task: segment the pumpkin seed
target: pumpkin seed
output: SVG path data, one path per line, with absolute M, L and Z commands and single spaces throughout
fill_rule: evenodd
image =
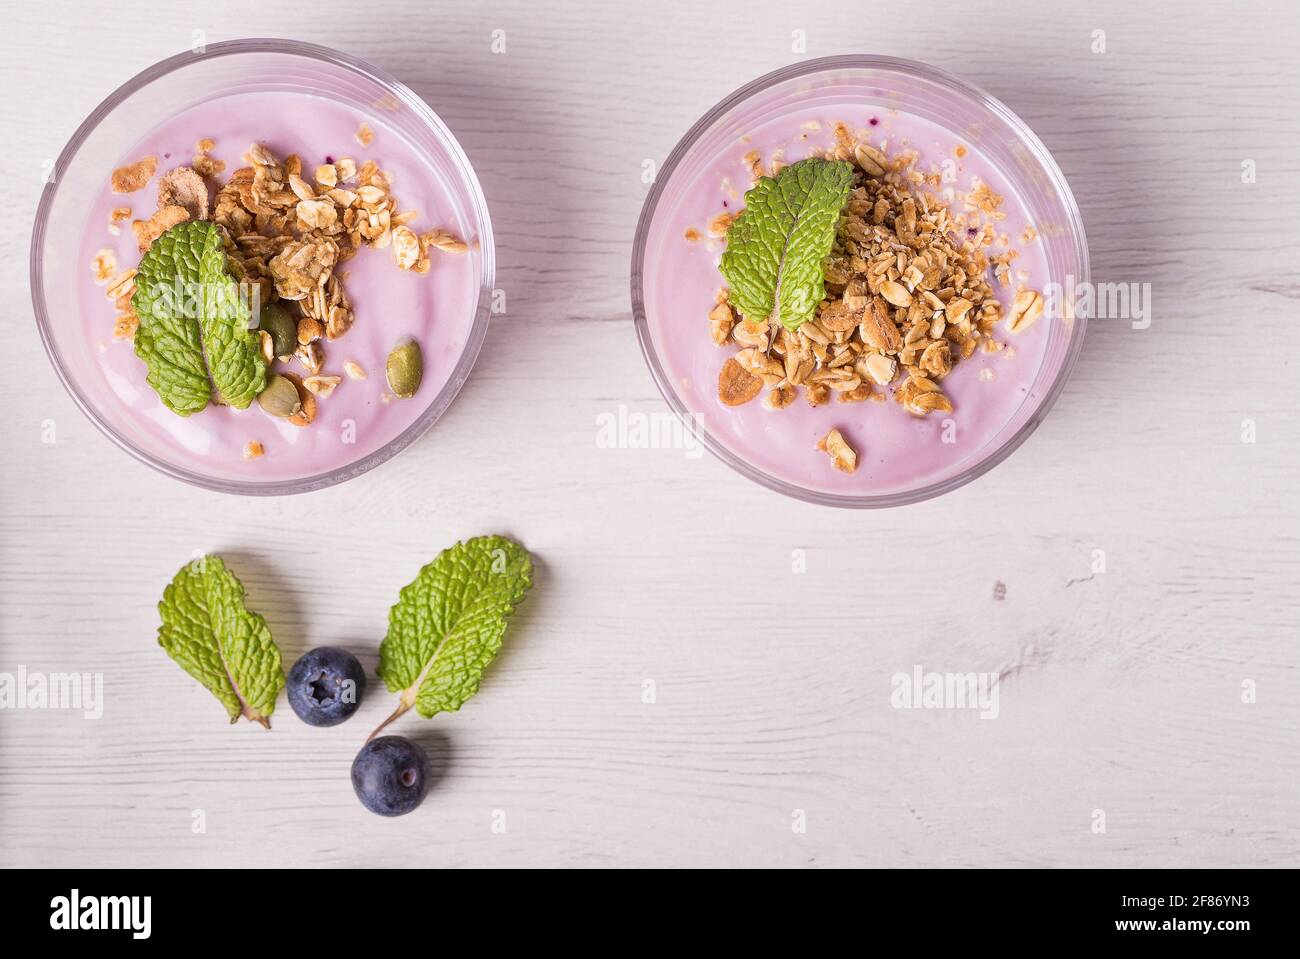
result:
M 271 337 L 275 357 L 293 354 L 298 346 L 298 325 L 296 321 L 284 307 L 276 302 L 263 307 L 261 313 L 260 329 L 266 331 Z
M 387 382 L 394 395 L 400 398 L 410 398 L 416 393 L 422 379 L 423 369 L 422 356 L 418 343 L 413 340 L 407 340 L 396 347 L 389 353 L 386 365 L 386 374 Z
M 278 417 L 290 417 L 301 411 L 302 405 L 297 388 L 293 382 L 283 375 L 273 374 L 268 380 L 265 389 L 257 396 L 259 404 L 266 413 Z

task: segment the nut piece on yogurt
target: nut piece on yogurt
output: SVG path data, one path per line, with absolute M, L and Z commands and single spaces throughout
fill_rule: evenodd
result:
M 754 399 L 763 390 L 764 382 L 762 378 L 750 373 L 733 356 L 725 361 L 720 371 L 718 381 L 718 395 L 721 402 L 728 406 L 740 406 Z
M 1015 298 L 1010 312 L 1005 323 L 1005 328 L 1011 333 L 1018 333 L 1028 328 L 1042 315 L 1044 304 L 1041 294 L 1035 290 L 1027 289 L 1018 293 Z
M 827 453 L 831 458 L 833 466 L 842 472 L 851 474 L 856 470 L 857 462 L 857 454 L 847 443 L 838 429 L 831 429 L 828 433 L 817 445 L 818 449 Z

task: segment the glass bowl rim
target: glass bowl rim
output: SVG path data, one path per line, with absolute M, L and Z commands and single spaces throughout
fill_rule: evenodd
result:
M 1055 377 L 1035 411 L 1019 429 L 992 452 L 961 473 L 917 489 L 878 495 L 847 495 L 814 490 L 781 480 L 754 466 L 713 438 L 687 409 L 677 395 L 651 341 L 643 292 L 645 277 L 644 260 L 650 227 L 664 189 L 684 157 L 717 120 L 752 97 L 784 82 L 824 72 L 869 68 L 894 71 L 934 82 L 984 106 L 1008 124 L 1042 167 L 1066 210 L 1080 268 L 1079 285 L 1090 283 L 1090 259 L 1081 212 L 1060 168 L 1043 143 L 1025 122 L 1001 101 L 959 77 L 921 61 L 870 54 L 847 54 L 810 59 L 766 73 L 733 91 L 709 110 L 682 136 L 660 168 L 640 213 L 631 258 L 631 293 L 634 323 L 640 347 L 660 394 L 697 441 L 734 470 L 762 486 L 795 499 L 826 506 L 857 509 L 886 508 L 920 502 L 947 493 L 973 481 L 1004 461 L 1030 436 L 1054 406 L 1080 354 L 1087 324 L 1085 316 L 1076 315 L 1065 357 Z
M 486 337 L 495 277 L 495 253 L 492 227 L 486 200 L 470 161 L 456 138 L 427 102 L 398 79 L 364 60 L 325 46 L 282 38 L 246 38 L 208 44 L 201 52 L 183 52 L 154 63 L 118 87 L 85 118 L 60 152 L 39 200 L 30 240 L 29 283 L 36 322 L 46 354 L 65 390 L 80 410 L 114 444 L 158 472 L 202 488 L 235 495 L 290 495 L 323 489 L 362 475 L 387 461 L 422 437 L 449 407 L 467 379 Z M 165 462 L 137 447 L 102 417 L 72 380 L 53 339 L 50 316 L 45 306 L 43 262 L 46 223 L 61 180 L 61 173 L 91 133 L 126 99 L 160 78 L 196 62 L 234 55 L 278 52 L 330 64 L 377 83 L 406 106 L 439 138 L 469 195 L 478 233 L 482 262 L 481 281 L 469 336 L 449 379 L 416 420 L 385 445 L 358 460 L 312 476 L 266 482 L 220 479 Z

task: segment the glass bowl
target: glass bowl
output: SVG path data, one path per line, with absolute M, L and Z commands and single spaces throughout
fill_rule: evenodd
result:
M 30 285 L 37 324 L 51 362 L 74 401 L 104 434 L 133 456 L 165 474 L 202 487 L 235 494 L 291 494 L 324 488 L 360 475 L 394 456 L 424 434 L 450 405 L 477 359 L 488 326 L 495 267 L 492 229 L 486 203 L 474 171 L 454 136 L 424 101 L 403 84 L 363 61 L 321 46 L 279 39 L 248 39 L 213 44 L 200 51 L 172 56 L 139 74 L 106 98 L 77 129 L 59 156 L 40 200 L 31 241 Z M 396 133 L 434 180 L 423 188 L 435 192 L 451 223 L 469 245 L 467 272 L 456 277 L 466 311 L 458 310 L 456 342 L 426 366 L 426 381 L 414 399 L 401 401 L 424 405 L 413 420 L 394 436 L 359 442 L 328 465 L 305 464 L 295 475 L 271 474 L 260 479 L 254 466 L 201 461 L 123 402 L 98 356 L 106 348 L 85 336 L 81 297 L 88 265 L 66 251 L 82 251 L 88 209 L 101 200 L 110 172 L 133 147 L 170 118 L 217 97 L 244 94 L 289 93 L 321 98 L 380 119 L 384 127 Z
M 837 111 L 865 107 L 882 117 L 912 117 L 967 146 L 1019 197 L 1032 224 L 1039 225 L 1044 275 L 1033 280 L 1068 290 L 1089 281 L 1089 259 L 1081 216 L 1062 173 L 1034 133 L 1002 103 L 958 78 L 923 63 L 879 56 L 851 55 L 811 60 L 772 72 L 742 87 L 714 107 L 687 132 L 664 163 L 645 202 L 637 228 L 631 263 L 631 295 L 637 335 L 649 368 L 665 400 L 702 444 L 742 475 L 773 490 L 811 503 L 850 508 L 890 507 L 920 501 L 953 490 L 990 470 L 1024 442 L 1046 415 L 1062 389 L 1082 346 L 1086 319 L 1045 294 L 1047 332 L 1038 334 L 1041 361 L 1022 399 L 1002 427 L 940 469 L 878 489 L 845 491 L 826 482 L 779 475 L 777 467 L 759 462 L 772 435 L 758 416 L 781 417 L 788 411 L 760 411 L 742 424 L 730 418 L 738 408 L 724 408 L 710 392 L 723 355 L 709 339 L 706 316 L 713 304 L 711 296 L 681 306 L 681 288 L 695 295 L 695 281 L 685 278 L 692 268 L 700 270 L 703 253 L 681 252 L 686 211 L 694 214 L 703 184 L 720 170 L 739 169 L 735 160 L 751 141 L 749 134 L 782 125 L 784 118 L 817 113 L 833 121 Z M 830 469 L 825 454 L 813 452 L 814 436 L 797 436 L 819 460 L 816 467 L 799 465 L 805 476 Z M 733 210 L 743 205 L 743 183 L 731 191 Z M 714 243 L 708 252 L 714 264 L 722 247 Z M 838 424 L 830 416 L 818 434 Z M 907 417 L 891 400 L 889 412 Z M 714 286 L 722 285 L 715 267 Z

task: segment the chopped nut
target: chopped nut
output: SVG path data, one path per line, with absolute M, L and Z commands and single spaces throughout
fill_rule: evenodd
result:
M 835 468 L 843 472 L 852 474 L 856 469 L 857 463 L 857 454 L 847 443 L 838 429 L 832 429 L 817 445 L 817 449 L 826 452 L 830 457 Z
M 308 374 L 313 375 L 320 373 L 323 363 L 323 356 L 319 342 L 310 342 L 299 347 L 294 354 Z
M 864 358 L 863 363 L 866 372 L 875 383 L 882 386 L 887 385 L 894 379 L 897 369 L 897 360 L 893 357 L 878 353 L 871 353 Z
M 363 146 L 368 146 L 373 142 L 375 134 L 366 122 L 362 122 L 355 134 L 355 138 L 358 143 Z
M 734 358 L 727 358 L 720 371 L 718 382 L 718 393 L 720 401 L 728 406 L 740 406 L 754 399 L 762 390 L 764 384 L 762 379 L 745 370 Z
M 952 412 L 953 408 L 950 401 L 940 392 L 915 392 L 907 402 L 907 406 L 910 411 L 923 415 L 933 411 Z
M 150 155 L 134 163 L 115 169 L 111 176 L 111 190 L 117 194 L 126 194 L 135 192 L 143 188 L 155 173 L 157 166 L 157 157 Z
M 770 409 L 782 409 L 791 405 L 796 398 L 796 389 L 790 385 L 778 385 L 770 390 L 764 397 L 764 405 Z
M 320 339 L 325 333 L 323 324 L 318 320 L 312 317 L 302 317 L 297 324 L 297 340 L 300 345 L 306 345 Z
M 732 328 L 732 338 L 738 343 L 746 347 L 758 347 L 766 349 L 768 344 L 769 329 L 766 324 L 757 323 L 747 320 L 743 320 Z
M 363 380 L 367 378 L 367 374 L 364 368 L 352 360 L 349 360 L 344 363 L 344 370 L 349 377 L 354 380 Z
M 951 371 L 952 361 L 949 343 L 945 340 L 939 340 L 926 347 L 921 357 L 918 365 L 925 372 L 938 377 L 943 377 Z
M 896 307 L 905 308 L 911 306 L 913 299 L 911 293 L 899 282 L 888 280 L 880 285 L 880 293 L 890 304 Z
M 246 443 L 243 453 L 244 459 L 250 461 L 259 458 L 264 455 L 264 448 L 262 443 L 255 440 Z
M 774 357 L 768 355 L 757 348 L 751 348 L 740 351 L 733 359 L 751 374 L 761 377 L 769 386 L 774 385 L 784 378 L 784 369 L 782 363 Z
M 860 144 L 855 148 L 854 156 L 859 166 L 868 176 L 875 177 L 883 176 L 888 165 L 888 160 L 880 151 L 866 144 Z
M 335 188 L 339 180 L 337 168 L 334 164 L 325 164 L 317 167 L 314 173 L 314 177 L 319 188 L 327 191 Z
M 420 236 L 421 245 L 426 248 L 432 247 L 442 252 L 453 254 L 465 254 L 468 250 L 468 245 L 454 234 L 445 230 L 433 230 Z
M 709 313 L 710 331 L 711 338 L 715 344 L 721 346 L 726 342 L 735 324 L 735 317 L 729 304 L 725 301 L 719 301 Z
M 392 231 L 392 244 L 395 258 L 398 268 L 402 270 L 409 270 L 415 266 L 421 255 L 421 243 L 415 232 L 405 226 L 400 226 Z
M 1026 289 L 1017 294 L 1005 324 L 1006 329 L 1011 333 L 1018 333 L 1028 328 L 1042 315 L 1044 304 L 1041 294 L 1033 290 Z
M 311 392 L 317 396 L 328 397 L 341 382 L 341 377 L 334 375 L 318 375 L 306 376 L 303 380 L 303 385 Z

